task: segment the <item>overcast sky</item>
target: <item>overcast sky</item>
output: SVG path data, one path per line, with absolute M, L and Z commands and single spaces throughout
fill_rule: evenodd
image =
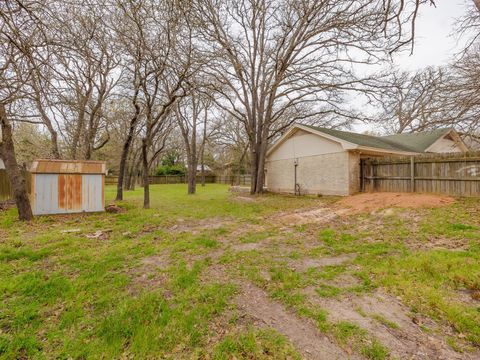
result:
M 467 12 L 468 6 L 472 0 L 436 0 L 436 7 L 430 6 L 424 6 L 421 10 L 416 27 L 416 35 L 414 51 L 413 55 L 410 55 L 410 51 L 406 51 L 394 57 L 394 62 L 400 69 L 413 71 L 430 66 L 438 66 L 448 64 L 454 54 L 462 50 L 462 46 L 458 42 L 458 38 L 455 37 L 455 21 Z M 373 124 L 356 123 L 351 130 L 358 132 L 371 131 L 379 132 L 379 129 Z
M 454 53 L 461 50 L 461 46 L 457 44 L 457 40 L 454 35 L 455 27 L 455 20 L 462 16 L 467 11 L 470 0 L 452 0 L 436 0 L 436 7 L 427 6 L 422 9 L 417 22 L 416 35 L 416 40 L 414 53 L 411 57 L 408 52 L 403 54 L 395 59 L 396 64 L 406 70 L 413 70 L 432 65 L 441 65 L 446 64 Z

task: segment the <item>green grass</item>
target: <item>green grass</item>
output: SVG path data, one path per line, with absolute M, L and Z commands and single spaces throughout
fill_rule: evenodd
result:
M 215 346 L 213 355 L 213 359 L 219 360 L 240 359 L 257 359 L 261 360 L 268 359 L 296 359 L 300 360 L 301 358 L 297 351 L 286 340 L 283 336 L 272 330 L 257 330 L 249 329 L 244 333 L 228 336 Z
M 480 219 L 474 216 L 480 208 L 477 200 L 465 199 L 445 208 L 411 211 L 418 219 L 414 227 L 410 219 L 396 214 L 379 220 L 373 215 L 358 215 L 324 225 L 312 224 L 286 227 L 275 222 L 275 214 L 327 205 L 336 199 L 328 198 L 265 195 L 254 201 L 244 202 L 235 199 L 226 186 L 209 184 L 194 195 L 186 195 L 186 185 L 159 185 L 151 187 L 151 210 L 142 209 L 142 189 L 126 192 L 124 201 L 119 204 L 126 210 L 118 214 L 80 214 L 64 216 L 41 216 L 28 225 L 17 221 L 15 208 L 0 213 L 0 359 L 34 358 L 129 358 L 298 359 L 300 354 L 287 339 L 272 329 L 258 329 L 230 315 L 236 311 L 235 302 L 239 281 L 250 281 L 266 291 L 273 301 L 280 302 L 300 317 L 309 318 L 341 346 L 369 359 L 389 358 L 389 350 L 372 335 L 356 324 L 348 321 L 334 322 L 329 312 L 309 300 L 311 296 L 330 301 L 342 301 L 342 296 L 367 296 L 378 288 L 400 298 L 410 309 L 456 331 L 448 334 L 448 343 L 460 351 L 467 346 L 480 346 L 480 306 L 473 301 L 467 303 L 461 294 L 480 290 Z M 344 264 L 299 270 L 291 265 L 308 259 L 352 253 L 352 259 Z M 392 329 L 399 328 L 394 322 L 378 314 L 365 313 L 358 311 Z M 232 245 L 250 243 L 262 245 L 253 250 L 236 251 Z M 423 246 L 438 240 L 452 244 L 452 249 Z M 344 285 L 338 280 L 343 274 L 357 280 L 354 285 Z M 106 231 L 106 239 L 86 238 L 97 230 Z M 115 197 L 115 187 L 106 187 L 107 204 Z M 225 272 L 209 272 L 221 265 Z

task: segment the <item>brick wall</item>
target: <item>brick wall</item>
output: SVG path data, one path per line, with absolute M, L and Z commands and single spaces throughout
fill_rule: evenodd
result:
M 297 177 L 297 183 L 300 184 L 300 190 L 302 194 L 343 195 L 347 195 L 350 193 L 351 181 L 355 175 L 350 174 L 350 168 L 355 160 L 353 156 L 351 160 L 348 152 L 337 152 L 339 153 L 325 154 L 298 158 Z M 269 191 L 288 193 L 294 193 L 294 171 L 295 173 L 294 158 L 282 160 L 270 161 L 267 162 L 267 187 Z

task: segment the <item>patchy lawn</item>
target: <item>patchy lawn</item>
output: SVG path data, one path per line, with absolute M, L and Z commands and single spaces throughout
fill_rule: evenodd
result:
M 443 202 L 436 208 L 392 208 L 356 213 L 342 210 L 337 198 L 300 197 L 269 195 L 255 197 L 230 195 L 226 186 L 209 184 L 196 195 L 188 196 L 184 185 L 152 185 L 152 210 L 141 210 L 142 191 L 127 192 L 121 213 L 39 217 L 31 225 L 17 222 L 14 208 L 0 213 L 0 358 L 81 358 L 320 359 L 351 358 L 480 359 L 480 205 L 477 199 L 458 199 L 454 202 Z M 107 186 L 107 199 L 113 199 L 115 189 Z

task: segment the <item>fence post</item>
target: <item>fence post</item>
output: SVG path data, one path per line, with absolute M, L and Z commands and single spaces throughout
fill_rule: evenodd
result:
M 360 192 L 364 192 L 365 190 L 365 173 L 364 175 L 365 167 L 365 161 L 366 160 L 362 159 L 360 161 Z
M 376 167 L 374 161 L 371 161 L 370 166 L 370 184 L 371 184 L 370 188 L 371 190 L 369 191 L 376 191 L 377 183 L 376 178 L 375 180 L 376 172 Z
M 410 186 L 411 192 L 415 192 L 415 163 L 414 156 L 411 156 L 410 159 Z

